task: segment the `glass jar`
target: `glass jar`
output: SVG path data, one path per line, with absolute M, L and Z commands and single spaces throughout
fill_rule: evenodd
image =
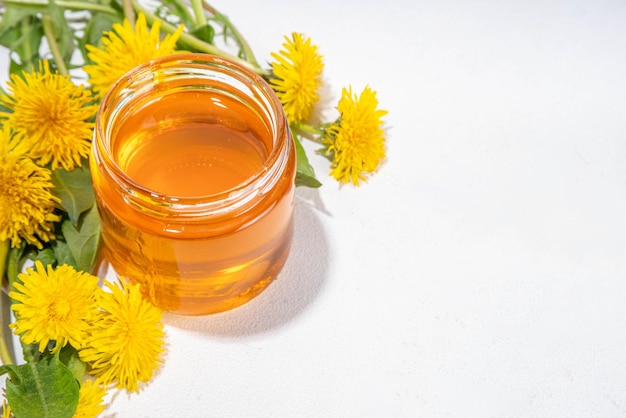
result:
M 180 314 L 201 315 L 228 310 L 249 301 L 266 288 L 280 272 L 288 256 L 293 233 L 295 149 L 283 108 L 270 86 L 254 72 L 228 60 L 205 54 L 180 54 L 154 60 L 134 69 L 116 83 L 103 100 L 97 116 L 90 166 L 101 223 L 104 257 L 119 275 L 141 284 L 144 295 L 160 308 Z

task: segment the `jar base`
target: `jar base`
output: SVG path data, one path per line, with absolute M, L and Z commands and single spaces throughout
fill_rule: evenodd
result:
M 131 282 L 140 284 L 143 296 L 154 305 L 161 309 L 175 314 L 189 316 L 199 316 L 213 314 L 231 310 L 245 304 L 258 296 L 276 279 L 286 263 L 291 247 L 291 239 L 287 239 L 281 247 L 270 254 L 241 266 L 223 271 L 213 277 L 191 278 L 182 278 L 178 277 L 174 280 L 170 277 L 166 278 L 152 273 L 149 265 L 145 270 L 145 274 L 141 275 L 131 273 L 123 274 L 115 267 L 115 263 L 104 245 L 100 248 L 99 262 L 93 269 L 101 277 L 114 277 L 121 280 L 127 279 Z

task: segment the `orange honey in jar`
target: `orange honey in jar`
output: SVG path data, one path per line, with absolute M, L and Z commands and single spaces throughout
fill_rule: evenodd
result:
M 268 84 L 252 71 L 228 60 L 205 54 L 181 54 L 158 59 L 137 67 L 119 80 L 106 95 L 98 112 L 90 164 L 95 194 L 101 220 L 104 257 L 119 275 L 141 284 L 144 295 L 160 308 L 180 314 L 201 315 L 232 309 L 254 298 L 275 279 L 287 260 L 293 233 L 295 148 L 281 104 Z

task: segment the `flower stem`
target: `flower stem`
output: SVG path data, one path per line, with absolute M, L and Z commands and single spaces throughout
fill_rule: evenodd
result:
M 323 135 L 325 131 L 321 128 L 316 127 L 306 124 L 302 123 L 298 123 L 296 124 L 292 124 L 292 127 L 304 133 L 306 133 L 318 135 Z
M 0 362 L 3 364 L 13 364 L 13 358 L 9 351 L 6 339 L 8 337 L 5 333 L 4 314 L 4 308 L 3 303 L 5 298 L 4 295 L 0 294 Z M 4 278 L 7 266 L 7 259 L 9 250 L 10 242 L 9 240 L 0 241 L 0 271 L 1 273 L 0 278 L 4 283 Z
M 0 315 L 1 319 L 0 320 L 0 361 L 3 365 L 10 364 L 14 364 L 14 360 L 8 348 L 7 339 L 11 337 L 11 334 L 9 333 L 5 335 L 5 329 L 8 330 L 8 326 L 4 324 L 4 313 L 3 300 L 5 297 L 4 295 L 0 295 L 0 313 L 3 315 Z
M 4 280 L 5 275 L 7 266 L 7 259 L 10 245 L 10 241 L 8 239 L 1 242 L 0 243 L 0 280 Z
M 124 15 L 125 19 L 129 22 L 130 26 L 134 28 L 135 26 L 135 15 L 132 2 L 131 0 L 123 0 L 123 7 Z
M 0 361 L 2 365 L 10 364 L 14 364 L 14 360 L 8 348 L 7 338 L 11 338 L 11 333 L 5 333 L 6 329 L 8 332 L 8 326 L 4 322 L 4 307 L 3 305 L 5 297 L 4 295 L 0 294 L 0 357 Z
M 23 248 L 14 248 L 9 251 L 9 255 L 6 269 L 6 273 L 8 281 L 9 287 L 11 287 L 13 283 L 17 278 L 20 268 L 20 260 L 23 253 Z
M 102 12 L 115 15 L 119 13 L 114 9 L 105 5 L 90 2 L 58 0 L 54 2 L 59 7 L 71 10 L 92 11 Z M 31 6 L 45 6 L 49 5 L 49 0 L 3 0 L 2 3 L 7 4 L 11 4 Z
M 66 9 L 84 11 L 101 12 L 114 15 L 119 13 L 114 9 L 105 5 L 90 2 L 74 1 L 70 1 L 58 0 L 54 3 L 61 7 Z M 44 4 L 48 4 L 50 0 L 45 0 Z M 12 0 L 3 0 L 7 3 Z
M 246 58 L 246 60 L 256 67 L 260 67 L 257 61 L 251 48 L 246 40 L 241 33 L 230 20 L 228 17 L 220 12 L 215 8 L 209 4 L 205 3 L 205 9 L 210 12 L 214 16 L 214 20 L 219 21 L 224 27 L 225 31 L 230 31 L 232 35 L 238 44 L 244 57 Z
M 204 10 L 202 6 L 202 0 L 191 0 L 191 4 L 193 11 L 195 23 L 196 27 L 200 27 L 206 24 L 206 19 L 204 15 Z
M 46 38 L 48 42 L 50 51 L 57 66 L 60 75 L 65 76 L 69 74 L 64 60 L 60 51 L 59 46 L 56 40 L 56 36 L 54 30 L 52 19 L 49 14 L 43 14 L 42 19 L 44 33 Z
M 325 135 L 325 126 L 315 127 L 307 124 L 301 123 L 295 123 L 291 124 L 291 128 L 304 136 L 308 139 L 321 144 L 322 142 L 321 138 Z
M 190 13 L 189 9 L 188 0 L 170 0 L 174 3 L 180 17 L 184 22 L 191 22 L 195 20 L 195 15 L 194 17 L 193 10 Z
M 23 54 L 28 57 L 33 56 L 32 51 L 32 49 L 27 39 L 26 42 L 23 42 L 23 47 L 24 49 Z M 26 33 L 25 34 L 29 33 L 29 27 L 30 25 L 28 21 L 30 19 L 24 18 L 26 19 L 22 19 L 21 24 L 22 33 Z
M 268 72 L 257 65 L 252 64 L 248 61 L 231 54 L 213 45 L 203 41 L 187 33 L 182 33 L 180 39 L 193 49 L 200 52 L 216 55 L 228 59 L 253 70 L 261 76 L 268 75 Z M 137 0 L 132 0 L 135 9 L 137 13 L 142 12 L 145 14 L 148 23 L 152 25 L 154 21 L 161 20 L 155 15 L 141 6 Z M 174 33 L 177 29 L 174 25 L 162 20 L 161 27 L 165 32 Z

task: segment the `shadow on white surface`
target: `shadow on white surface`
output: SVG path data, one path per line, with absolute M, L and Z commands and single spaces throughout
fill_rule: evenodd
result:
M 184 316 L 168 313 L 164 314 L 164 323 L 168 326 L 214 335 L 229 337 L 237 337 L 266 332 L 282 327 L 306 310 L 318 296 L 322 289 L 327 276 L 329 255 L 328 242 L 319 218 L 320 212 L 327 213 L 321 202 L 317 190 L 307 189 L 303 190 L 299 189 L 296 196 L 294 237 L 290 255 L 284 268 L 276 280 L 260 295 L 244 305 L 229 311 L 217 314 L 196 317 Z

